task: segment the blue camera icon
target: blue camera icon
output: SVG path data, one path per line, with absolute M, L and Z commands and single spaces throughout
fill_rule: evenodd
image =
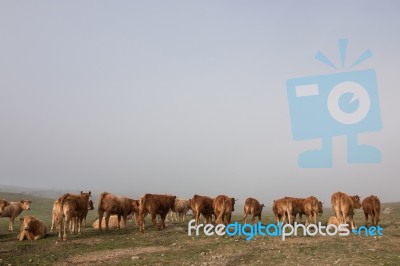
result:
M 324 75 L 287 79 L 287 91 L 291 121 L 292 135 L 295 140 L 322 139 L 322 146 L 320 150 L 312 150 L 304 152 L 299 156 L 299 166 L 303 168 L 322 168 L 332 167 L 332 136 L 347 135 L 347 163 L 376 163 L 381 161 L 381 153 L 377 148 L 367 145 L 358 145 L 357 140 L 357 134 L 381 130 L 382 126 L 375 70 L 366 70 L 346 72 Z

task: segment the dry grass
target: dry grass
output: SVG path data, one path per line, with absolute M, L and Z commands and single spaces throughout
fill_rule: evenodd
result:
M 400 265 L 400 204 L 383 204 L 394 209 L 390 214 L 383 214 L 381 218 L 381 224 L 384 229 L 382 237 L 370 237 L 351 235 L 347 237 L 306 237 L 302 236 L 290 237 L 285 241 L 278 237 L 264 237 L 256 236 L 252 241 L 246 241 L 244 237 L 208 237 L 203 234 L 199 236 L 187 236 L 187 223 L 179 223 L 169 224 L 166 230 L 159 231 L 148 224 L 144 235 L 140 234 L 136 226 L 131 224 L 125 229 L 100 233 L 91 229 L 91 224 L 95 219 L 95 212 L 91 211 L 86 230 L 80 235 L 71 235 L 67 242 L 58 242 L 56 234 L 52 234 L 44 239 L 37 241 L 16 241 L 20 222 L 16 221 L 14 233 L 7 231 L 7 220 L 3 218 L 0 221 L 0 265 L 150 265 L 309 265 Z M 28 214 L 38 216 L 50 225 L 50 214 L 53 200 L 39 199 L 33 199 L 32 208 Z M 263 223 L 270 223 L 274 221 L 268 209 L 263 219 Z M 362 213 L 356 212 L 356 223 L 360 225 L 364 222 Z M 321 219 L 326 222 L 331 213 L 328 209 Z M 235 216 L 234 220 L 240 220 L 241 216 Z M 3 192 L 1 197 L 6 197 Z

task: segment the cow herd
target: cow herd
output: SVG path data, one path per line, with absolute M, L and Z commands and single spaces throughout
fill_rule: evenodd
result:
M 119 230 L 122 221 L 123 227 L 127 227 L 127 218 L 132 216 L 139 227 L 140 232 L 144 233 L 146 216 L 150 215 L 152 224 L 159 229 L 166 228 L 165 222 L 167 218 L 172 218 L 174 214 L 179 222 L 185 221 L 186 213 L 191 210 L 197 227 L 200 223 L 201 216 L 205 219 L 204 223 L 211 223 L 228 225 L 231 221 L 237 199 L 223 195 L 219 195 L 214 198 L 195 194 L 191 199 L 180 199 L 173 195 L 145 194 L 137 200 L 104 192 L 100 194 L 97 211 L 99 219 L 95 222 L 97 228 L 102 232 L 104 220 L 106 230 L 109 230 L 110 217 L 115 217 Z M 88 211 L 94 209 L 91 192 L 85 192 L 81 191 L 80 195 L 67 193 L 58 198 L 53 204 L 51 232 L 57 227 L 59 240 L 66 240 L 68 228 L 72 234 L 81 232 L 82 223 L 86 226 L 86 218 Z M 331 203 L 335 215 L 329 218 L 328 224 L 348 224 L 350 229 L 355 228 L 354 217 L 355 209 L 363 209 L 365 217 L 365 223 L 368 227 L 369 216 L 372 225 L 377 226 L 379 221 L 380 209 L 380 202 L 377 196 L 366 197 L 361 203 L 359 195 L 351 196 L 341 192 L 334 192 L 331 197 Z M 306 217 L 305 224 L 317 223 L 317 217 L 323 213 L 323 203 L 313 196 L 305 198 L 285 197 L 273 201 L 272 209 L 277 223 L 295 223 L 297 215 Z M 20 219 L 21 223 L 21 229 L 18 236 L 19 240 L 27 239 L 34 240 L 39 239 L 47 234 L 46 224 L 32 216 L 25 216 Z M 0 200 L 0 217 L 10 217 L 9 230 L 13 230 L 14 219 L 24 210 L 29 210 L 31 201 L 25 199 L 18 202 L 9 202 L 5 200 Z M 245 200 L 243 221 L 247 224 L 247 218 L 250 214 L 252 225 L 257 217 L 261 222 L 262 210 L 266 206 L 253 197 Z M 156 220 L 157 215 L 160 219 L 158 224 Z

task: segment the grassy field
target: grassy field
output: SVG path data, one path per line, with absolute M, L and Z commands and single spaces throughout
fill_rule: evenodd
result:
M 140 234 L 137 227 L 132 223 L 125 229 L 120 230 L 116 229 L 101 233 L 95 231 L 91 228 L 91 224 L 95 219 L 96 211 L 89 212 L 87 228 L 81 235 L 68 235 L 68 242 L 58 242 L 56 233 L 52 233 L 47 237 L 37 241 L 16 241 L 21 221 L 16 220 L 13 233 L 8 231 L 8 218 L 0 218 L 0 265 L 257 265 L 261 264 L 268 265 L 400 265 L 400 203 L 387 203 L 382 205 L 382 210 L 387 207 L 394 208 L 390 214 L 381 214 L 381 223 L 384 235 L 376 237 L 351 235 L 346 237 L 324 237 L 320 236 L 310 237 L 300 236 L 287 238 L 284 242 L 280 237 L 257 236 L 250 241 L 246 241 L 244 236 L 240 237 L 216 236 L 208 237 L 203 234 L 199 236 L 187 236 L 187 223 L 168 223 L 166 230 L 158 231 L 148 223 L 144 234 Z M 0 192 L 0 197 L 10 200 L 32 199 L 31 210 L 25 211 L 20 215 L 34 215 L 41 219 L 50 227 L 51 223 L 51 210 L 54 199 L 44 199 L 25 195 Z M 272 211 L 268 207 L 263 213 L 263 223 L 273 223 Z M 357 225 L 363 225 L 363 212 L 357 212 L 355 216 Z M 320 218 L 325 224 L 332 213 L 330 209 L 326 208 L 324 215 Z M 242 216 L 236 215 L 233 220 L 240 220 Z

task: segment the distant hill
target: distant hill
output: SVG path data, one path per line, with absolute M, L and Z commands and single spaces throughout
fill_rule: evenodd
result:
M 3 196 L 3 192 L 16 193 L 18 193 L 26 196 L 27 197 L 31 196 L 36 197 L 52 199 L 55 199 L 66 193 L 80 194 L 80 191 L 62 190 L 48 189 L 36 188 L 26 187 L 14 186 L 4 185 L 0 185 L 0 198 L 6 198 Z

